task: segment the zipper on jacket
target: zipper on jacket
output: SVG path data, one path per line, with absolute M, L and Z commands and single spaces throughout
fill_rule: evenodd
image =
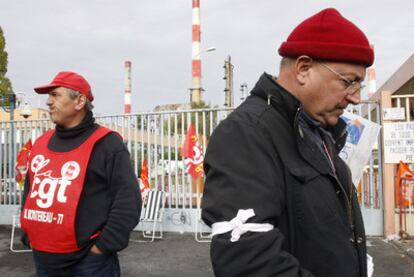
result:
M 333 168 L 334 177 L 343 193 L 345 196 L 348 208 L 347 210 L 348 216 L 348 218 L 354 241 L 356 241 L 355 227 L 353 223 L 352 216 L 353 212 L 352 207 L 352 193 L 353 191 L 351 186 L 349 189 L 349 196 L 347 195 L 345 190 L 341 182 L 337 176 L 333 161 L 331 159 L 331 164 Z M 339 139 L 343 137 L 343 136 L 347 134 L 346 129 L 345 127 L 338 137 Z M 350 185 L 353 186 L 352 182 Z
M 352 213 L 352 205 L 351 201 L 352 193 L 350 193 L 349 198 L 342 184 L 337 176 L 336 171 L 333 160 L 330 153 L 329 152 L 327 147 L 325 141 L 323 141 L 323 146 L 326 153 L 325 153 L 328 158 L 333 174 L 333 176 L 337 182 L 341 190 L 345 196 L 349 212 L 347 212 L 348 216 L 348 219 L 352 230 L 353 232 Z M 352 192 L 352 189 L 349 190 Z
M 334 172 L 333 176 L 335 179 L 340 188 L 344 195 L 346 199 L 347 205 L 347 211 L 349 224 L 352 232 L 352 239 L 355 241 L 356 236 L 355 231 L 355 227 L 353 223 L 352 216 L 352 188 L 350 188 L 350 195 L 348 196 L 342 184 L 337 176 L 335 172 Z
M 329 162 L 331 166 L 333 174 L 331 175 L 336 181 L 340 189 L 344 195 L 345 196 L 346 204 L 347 207 L 346 210 L 348 218 L 349 226 L 351 230 L 352 234 L 352 239 L 355 241 L 356 236 L 355 231 L 355 229 L 352 218 L 352 188 L 351 186 L 349 196 L 348 196 L 341 182 L 337 176 L 335 167 L 328 153 L 326 153 L 328 156 Z M 301 108 L 301 104 L 297 109 L 294 119 L 294 123 L 295 127 L 299 128 L 299 132 L 300 130 L 301 129 L 298 123 L 298 119 L 302 106 Z M 345 133 L 346 135 L 346 129 L 344 129 L 340 135 L 339 137 L 342 137 Z M 268 99 L 270 100 L 270 96 Z M 324 147 L 326 147 L 325 144 Z

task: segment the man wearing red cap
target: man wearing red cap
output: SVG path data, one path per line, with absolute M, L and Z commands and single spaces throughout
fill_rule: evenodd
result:
M 141 198 L 138 183 L 130 162 L 130 155 L 120 136 L 116 133 L 95 123 L 92 111 L 93 97 L 89 83 L 80 75 L 73 72 L 66 71 L 58 73 L 50 84 L 35 88 L 36 93 L 48 95 L 47 103 L 51 120 L 56 124 L 56 128 L 48 131 L 38 138 L 33 146 L 29 162 L 28 176 L 25 185 L 21 218 L 22 228 L 26 235 L 22 240 L 32 247 L 37 276 L 120 276 L 120 269 L 117 253 L 128 245 L 130 233 L 138 222 L 140 216 Z
M 367 259 L 365 233 L 360 209 L 349 169 L 338 155 L 346 140 L 346 123 L 339 117 L 348 104 L 358 104 L 366 68 L 373 63 L 374 55 L 367 39 L 363 32 L 334 9 L 325 9 L 299 24 L 279 47 L 279 53 L 282 57 L 279 76 L 274 77 L 266 73 L 262 75 L 246 101 L 215 129 L 206 152 L 204 168 L 206 177 L 202 208 L 202 219 L 212 227 L 211 259 L 216 276 L 276 276 L 367 277 Z

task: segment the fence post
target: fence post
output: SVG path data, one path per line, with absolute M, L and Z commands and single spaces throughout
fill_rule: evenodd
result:
M 385 160 L 383 156 L 382 160 L 383 176 L 383 186 L 384 208 L 384 235 L 387 236 L 394 234 L 396 234 L 395 225 L 395 188 L 394 184 L 395 166 L 394 164 L 385 163 Z M 391 91 L 381 91 L 380 105 L 381 109 L 392 107 L 391 96 Z M 381 138 L 382 149 L 384 149 L 383 141 Z M 381 110 L 381 116 L 383 114 Z M 384 151 L 382 151 L 382 152 L 384 156 Z M 383 133 L 383 131 L 380 132 Z

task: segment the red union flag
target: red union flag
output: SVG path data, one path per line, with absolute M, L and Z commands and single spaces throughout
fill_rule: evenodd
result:
M 21 186 L 19 187 L 23 187 L 28 168 L 28 161 L 32 146 L 32 143 L 30 139 L 27 142 L 19 152 L 17 156 L 15 168 L 15 176 L 16 182 Z
M 410 203 L 412 206 L 414 202 L 414 172 L 410 169 L 408 165 L 401 161 L 400 162 L 396 178 L 396 204 L 402 207 L 409 207 Z
M 201 176 L 204 174 L 203 164 L 204 160 L 204 156 L 202 146 L 200 145 L 193 126 L 190 122 L 187 133 L 186 138 L 182 147 L 182 157 L 185 157 L 184 162 L 186 166 L 187 172 L 194 178 Z
M 140 176 L 140 184 L 139 182 L 141 192 L 141 196 L 143 200 L 145 199 L 147 194 L 150 189 L 150 184 L 148 178 L 148 170 L 146 160 L 144 159 L 142 163 L 141 171 Z

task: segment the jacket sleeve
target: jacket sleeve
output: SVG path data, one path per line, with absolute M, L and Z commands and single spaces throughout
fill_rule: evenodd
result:
M 275 226 L 273 230 L 266 232 L 248 232 L 241 236 L 237 242 L 230 242 L 230 232 L 212 237 L 211 256 L 215 276 L 282 276 L 286 277 L 295 276 L 314 276 L 308 271 L 301 268 L 296 258 L 282 249 L 284 237 L 277 226 L 284 208 L 284 181 L 283 171 L 274 154 L 270 142 L 263 134 L 259 127 L 242 121 L 226 120 L 215 130 L 208 146 L 205 161 L 206 178 L 202 206 L 202 218 L 210 227 L 214 222 L 229 221 L 235 217 L 239 209 L 254 209 L 255 216 L 248 220 L 247 223 L 269 223 Z
M 122 145 L 121 150 L 114 153 L 107 158 L 106 163 L 106 170 L 108 178 L 108 185 L 112 198 L 112 204 L 110 208 L 106 223 L 103 227 L 100 235 L 95 242 L 96 246 L 105 253 L 115 252 L 123 249 L 128 245 L 130 233 L 138 223 L 140 217 L 141 207 L 141 198 L 138 181 L 132 167 L 129 153 L 126 147 Z M 120 139 L 119 143 L 123 143 Z
M 23 211 L 25 203 L 30 187 L 30 180 L 29 173 L 27 173 L 25 179 L 24 183 L 24 187 L 21 204 L 21 211 Z M 23 245 L 30 248 L 30 242 L 28 237 L 26 233 L 22 230 L 21 234 L 20 239 Z
M 21 210 L 23 210 L 28 193 L 30 189 L 30 180 L 29 173 L 27 172 L 24 183 L 22 199 L 21 204 Z

